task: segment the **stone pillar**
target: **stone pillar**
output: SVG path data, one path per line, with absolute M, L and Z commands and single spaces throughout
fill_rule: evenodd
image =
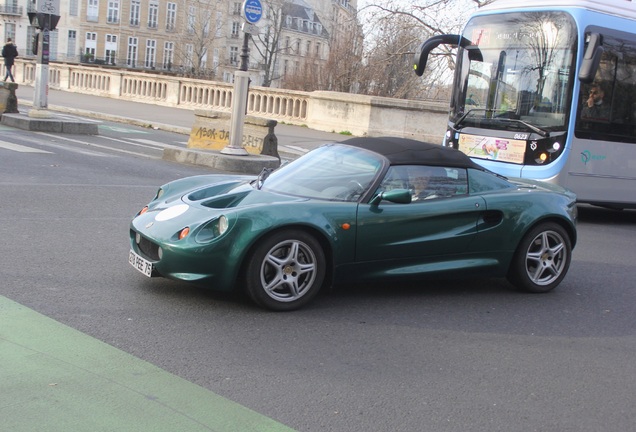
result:
M 15 83 L 5 82 L 0 82 L 0 114 L 5 113 L 19 113 L 18 108 L 18 102 L 17 97 L 15 92 L 19 85 Z

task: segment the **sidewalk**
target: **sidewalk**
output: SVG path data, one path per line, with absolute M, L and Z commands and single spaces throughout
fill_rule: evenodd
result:
M 147 126 L 178 133 L 189 135 L 194 122 L 194 111 L 189 109 L 175 108 L 151 104 L 55 90 L 49 90 L 47 102 L 49 110 L 62 112 L 84 117 L 131 124 L 139 126 Z M 327 142 L 348 140 L 348 136 L 332 133 L 313 130 L 305 127 L 282 124 L 278 124 L 275 129 L 275 133 L 278 139 L 279 152 L 298 156 Z M 35 88 L 20 84 L 16 92 L 19 108 L 23 109 L 32 106 Z

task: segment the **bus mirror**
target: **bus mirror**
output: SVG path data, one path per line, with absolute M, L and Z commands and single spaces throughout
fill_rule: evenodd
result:
M 478 46 L 471 45 L 466 47 L 466 49 L 468 52 L 468 56 L 469 60 L 474 61 L 483 62 L 483 55 L 481 51 Z
M 467 49 L 470 60 L 483 61 L 483 56 L 478 46 L 472 45 L 471 41 L 459 35 L 453 34 L 446 34 L 434 36 L 422 43 L 415 52 L 414 61 L 414 70 L 417 76 L 422 76 L 424 72 L 429 55 L 431 51 L 441 44 L 446 44 L 455 47 L 460 46 Z
M 583 83 L 588 84 L 593 82 L 600 63 L 601 57 L 604 51 L 602 44 L 602 36 L 597 33 L 592 33 L 587 36 L 587 46 L 581 65 L 579 72 L 579 80 Z
M 422 76 L 424 72 L 429 54 L 434 49 L 441 44 L 448 44 L 453 46 L 457 46 L 460 40 L 460 35 L 446 34 L 444 35 L 438 35 L 430 38 L 421 44 L 415 52 L 414 61 L 414 70 L 417 76 Z

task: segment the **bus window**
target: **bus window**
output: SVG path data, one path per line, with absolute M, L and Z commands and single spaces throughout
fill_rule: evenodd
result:
M 579 95 L 579 103 L 576 127 L 576 137 L 608 141 L 636 143 L 636 38 L 630 40 L 626 37 L 620 38 L 603 33 L 603 53 L 600 64 L 593 83 L 589 85 L 582 85 Z

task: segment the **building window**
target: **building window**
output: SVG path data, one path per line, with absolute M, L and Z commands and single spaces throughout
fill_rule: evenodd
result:
M 85 43 L 83 55 L 83 61 L 87 61 L 90 62 L 94 61 L 96 51 L 97 43 L 97 33 L 93 32 L 87 32 L 85 38 Z
M 193 55 L 194 51 L 193 46 L 192 44 L 186 44 L 185 55 L 185 59 L 186 67 L 191 68 L 192 68 L 193 64 Z
M 70 0 L 69 3 L 69 16 L 78 16 L 79 14 L 79 0 Z
M 223 23 L 224 16 L 222 12 L 217 12 L 216 19 L 216 37 L 222 37 L 224 28 Z
M 176 26 L 176 18 L 177 4 L 175 3 L 168 3 L 167 5 L 166 26 L 166 30 L 171 31 L 175 30 Z
M 93 22 L 97 22 L 99 18 L 99 4 L 98 0 L 87 0 L 87 21 Z
M 145 68 L 149 68 L 154 69 L 156 60 L 156 40 L 149 39 L 146 41 L 145 64 Z
M 27 40 L 30 41 L 34 40 L 35 34 L 35 26 L 28 26 L 27 29 Z M 33 50 L 33 45 L 32 43 L 28 43 L 26 49 L 26 54 L 29 55 L 34 55 Z
M 126 64 L 129 67 L 135 68 L 137 63 L 138 55 L 138 37 L 128 37 Z
M 196 10 L 194 6 L 190 6 L 188 11 L 187 24 L 187 29 L 188 33 L 193 33 L 195 32 L 196 20 Z
M 68 32 L 67 45 L 67 58 L 73 59 L 73 60 L 77 61 L 76 54 L 77 56 L 76 48 L 77 50 L 77 31 L 75 30 L 69 30 Z
M 238 47 L 230 47 L 230 64 L 234 66 L 238 66 L 239 55 L 239 51 Z
M 203 70 L 207 68 L 207 48 L 204 47 L 203 50 L 199 63 L 199 68 Z
M 141 6 L 140 0 L 132 0 L 131 2 L 130 17 L 130 25 L 133 26 L 139 26 L 140 22 L 140 4 Z
M 107 18 L 107 22 L 110 23 L 119 23 L 119 13 L 120 7 L 119 0 L 109 0 L 108 3 Z
M 239 37 L 240 27 L 240 23 L 235 21 L 236 22 L 232 22 L 232 27 L 231 34 L 232 38 L 237 38 Z
M 4 39 L 3 43 L 9 38 L 10 38 L 15 41 L 16 24 L 10 23 L 5 23 Z
M 117 35 L 108 34 L 106 35 L 105 54 L 105 59 L 105 63 L 114 65 L 116 61 L 117 45 Z
M 204 24 L 205 22 L 203 29 L 203 35 L 206 39 L 209 36 L 211 20 L 211 12 L 208 11 L 205 15 L 204 20 L 205 18 Z
M 233 5 L 233 15 L 241 15 L 242 4 L 239 2 L 234 2 Z
M 168 41 L 164 43 L 163 60 L 163 64 L 162 66 L 164 70 L 171 70 L 173 65 L 174 59 L 174 43 Z
M 148 15 L 148 27 L 151 28 L 157 28 L 158 26 L 158 14 L 159 6 L 157 0 L 152 0 L 149 4 Z

